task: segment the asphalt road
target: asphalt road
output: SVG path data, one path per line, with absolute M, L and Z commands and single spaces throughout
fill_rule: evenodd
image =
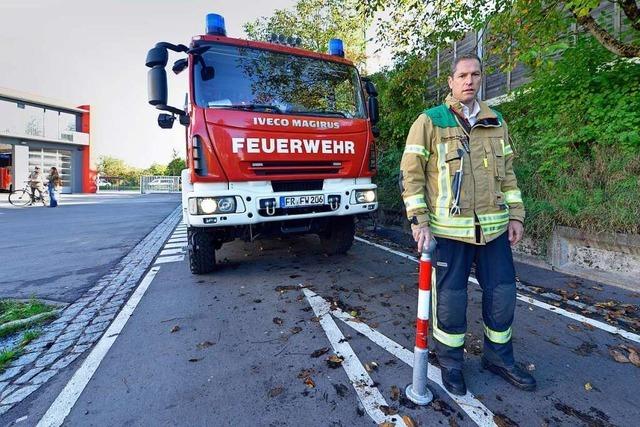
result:
M 134 194 L 102 193 L 98 195 L 63 195 L 58 208 L 35 207 L 15 208 L 6 202 L 6 194 L 2 194 L 0 205 L 0 298 L 28 298 L 35 296 L 39 298 L 68 303 L 74 301 L 129 251 L 180 203 L 180 194 Z
M 411 364 L 417 296 L 417 266 L 411 257 L 400 256 L 412 249 L 390 242 L 402 240 L 390 232 L 363 237 L 381 248 L 359 240 L 346 257 L 322 256 L 317 238 L 310 236 L 250 243 L 236 242 L 224 246 L 218 255 L 220 270 L 210 275 L 192 276 L 182 255 L 185 243 L 183 228 L 179 226 L 144 282 L 145 293 L 126 307 L 132 313 L 121 331 L 108 331 L 91 354 L 86 353 L 39 390 L 0 418 L 2 424 L 35 425 L 55 401 L 69 412 L 63 425 L 111 425 L 348 426 L 374 426 L 383 418 L 400 422 L 399 416 L 407 415 L 420 425 L 623 426 L 638 425 L 640 367 L 615 361 L 610 351 L 624 352 L 624 346 L 640 347 L 638 325 L 638 295 L 612 287 L 522 265 L 516 266 L 521 280 L 514 332 L 515 357 L 538 378 L 539 388 L 534 393 L 517 390 L 480 367 L 481 331 L 481 293 L 477 285 L 470 283 L 465 375 L 472 395 L 463 402 L 454 400 L 435 382 L 429 382 L 436 399 L 426 407 L 416 407 L 398 394 L 411 380 Z M 335 367 L 330 366 L 327 359 L 336 353 L 346 359 Z M 100 348 L 105 350 L 94 373 L 89 368 Z M 76 391 L 76 399 L 58 398 L 63 389 Z M 602 330 L 607 327 L 620 327 L 627 338 Z M 87 386 L 78 388 L 78 378 L 84 378 Z

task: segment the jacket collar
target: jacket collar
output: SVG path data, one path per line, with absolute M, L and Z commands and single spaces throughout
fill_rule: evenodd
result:
M 487 124 L 491 126 L 500 125 L 499 120 L 497 116 L 493 110 L 484 102 L 480 100 L 476 100 L 480 106 L 480 111 L 477 117 L 476 125 L 487 125 Z M 447 107 L 453 109 L 459 116 L 464 117 L 462 107 L 462 103 L 457 99 L 450 93 L 449 93 L 444 102 Z

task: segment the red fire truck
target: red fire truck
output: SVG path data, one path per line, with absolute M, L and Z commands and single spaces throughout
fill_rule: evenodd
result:
M 147 53 L 149 103 L 165 113 L 159 114 L 158 123 L 162 128 L 171 128 L 176 118 L 186 127 L 187 168 L 182 173 L 182 191 L 183 217 L 187 225 L 190 267 L 193 274 L 209 273 L 216 268 L 215 252 L 224 243 L 239 238 L 251 240 L 264 236 L 311 233 L 319 236 L 323 250 L 329 254 L 344 254 L 352 245 L 355 231 L 354 218 L 374 211 L 378 208 L 376 188 L 371 179 L 376 170 L 376 154 L 374 138 L 377 134 L 378 106 L 376 89 L 370 81 L 361 77 L 353 63 L 345 59 L 341 40 L 331 39 L 328 55 L 297 48 L 301 41 L 274 36 L 270 42 L 251 41 L 227 37 L 223 17 L 209 13 L 206 20 L 206 34 L 194 37 L 189 46 L 160 42 Z M 170 51 L 187 54 L 173 63 L 172 70 L 177 74 L 186 70 L 189 75 L 189 87 L 184 109 L 168 105 L 167 63 Z

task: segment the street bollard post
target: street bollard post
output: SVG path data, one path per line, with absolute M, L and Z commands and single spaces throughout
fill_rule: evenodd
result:
M 408 399 L 418 405 L 426 405 L 433 400 L 433 395 L 427 386 L 428 366 L 428 341 L 429 319 L 430 299 L 432 268 L 432 264 L 431 255 L 436 245 L 436 241 L 432 239 L 423 245 L 419 266 L 419 284 L 418 305 L 416 325 L 416 338 L 414 350 L 414 359 L 412 383 L 408 385 L 405 392 Z

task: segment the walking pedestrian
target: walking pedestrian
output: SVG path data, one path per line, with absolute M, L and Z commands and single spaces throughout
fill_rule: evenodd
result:
M 40 198 L 43 198 L 44 186 L 44 178 L 39 166 L 35 166 L 33 171 L 28 177 L 29 185 L 31 189 L 31 196 L 33 202 L 36 198 L 36 190 L 38 193 Z
M 482 82 L 482 63 L 478 56 L 471 54 L 457 56 L 447 81 L 451 92 L 443 104 L 427 110 L 418 117 L 410 129 L 401 163 L 401 192 L 418 250 L 434 236 L 437 243 L 433 256 L 432 321 L 435 355 L 441 367 L 443 384 L 452 394 L 465 395 L 467 390 L 462 370 L 466 328 L 467 284 L 472 265 L 476 266 L 476 276 L 483 290 L 482 307 L 484 342 L 482 366 L 523 390 L 534 390 L 537 382 L 530 374 L 515 364 L 512 343 L 512 327 L 516 298 L 515 272 L 510 245 L 518 244 L 523 235 L 524 207 L 512 165 L 514 152 L 510 143 L 507 125 L 502 115 L 476 98 Z
M 48 189 L 50 201 L 50 207 L 58 207 L 58 193 L 61 186 L 61 180 L 58 171 L 56 167 L 51 167 L 50 172 L 47 178 L 48 182 Z

